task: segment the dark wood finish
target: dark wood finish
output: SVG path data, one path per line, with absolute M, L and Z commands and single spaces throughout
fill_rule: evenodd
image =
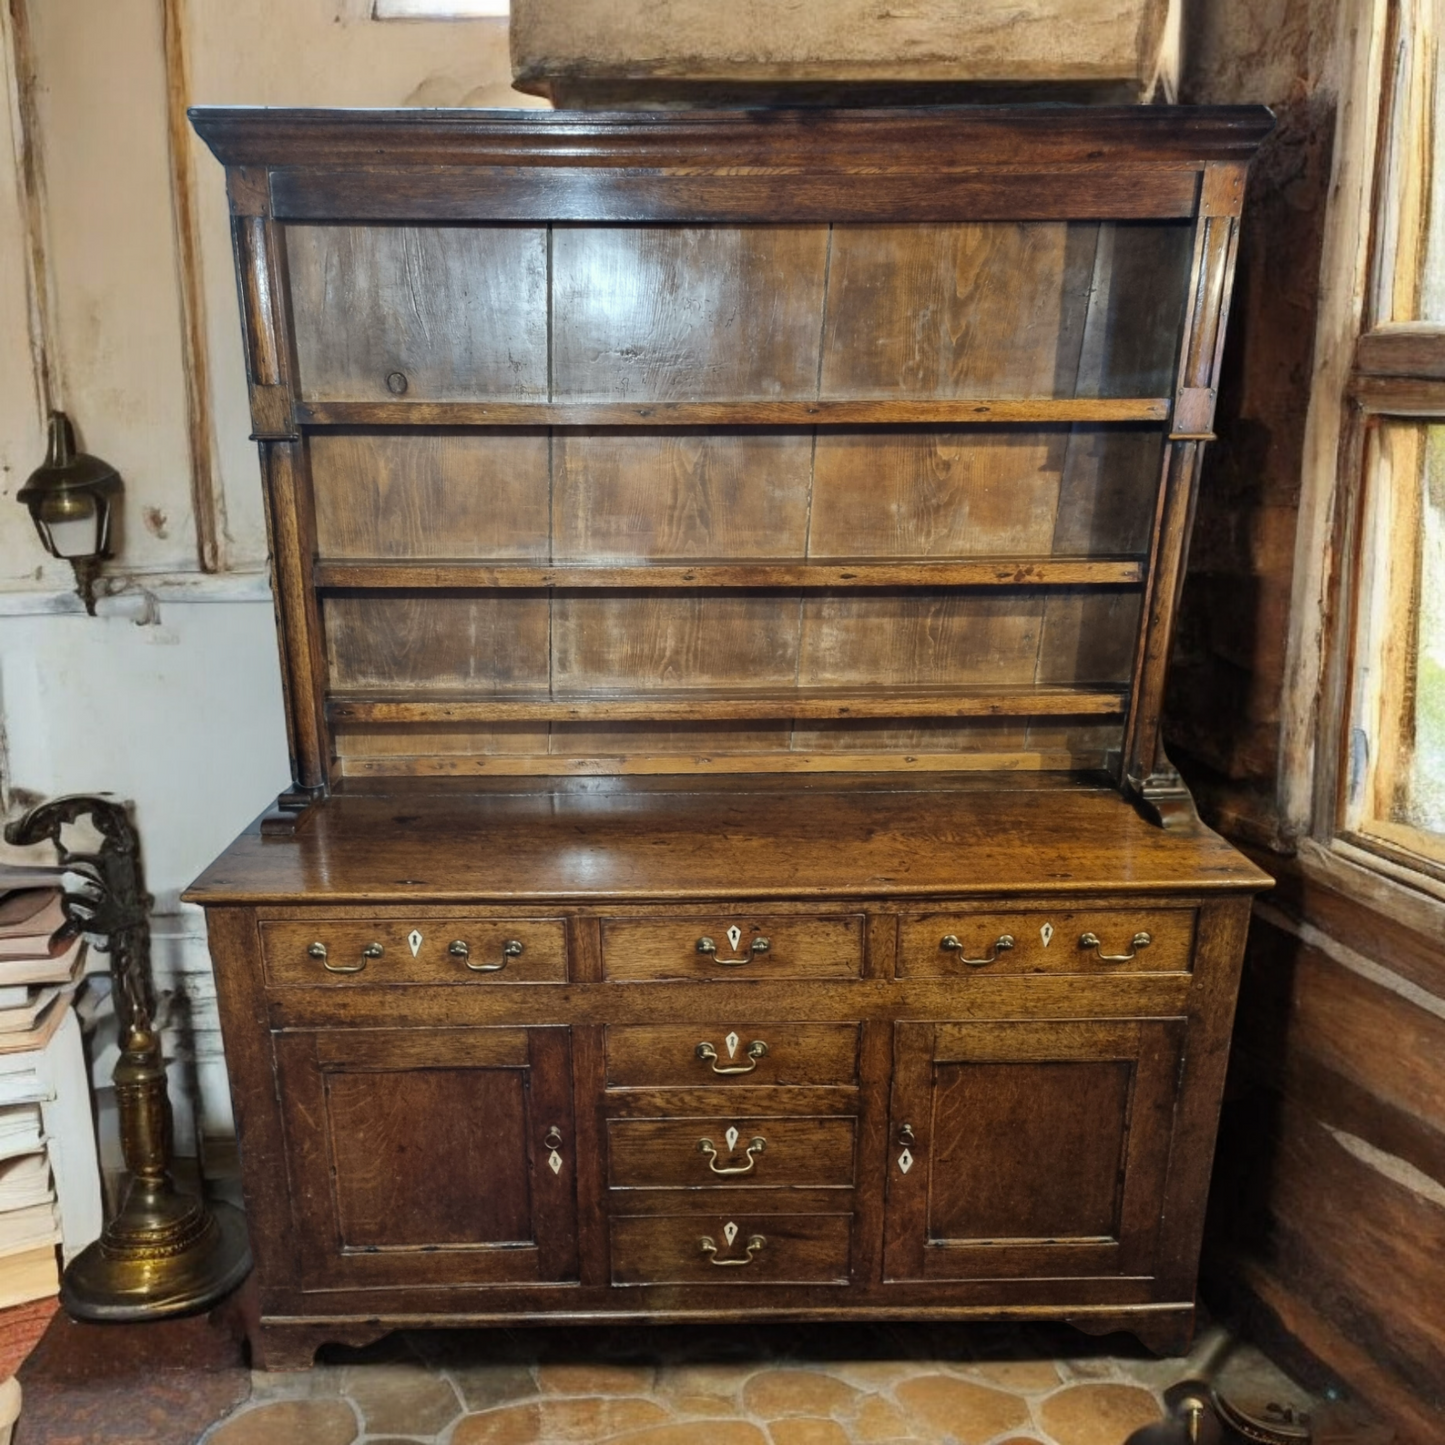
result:
M 1184 1347 L 1248 898 L 1267 878 L 1199 823 L 1158 744 L 1159 716 L 1201 451 L 1212 424 L 1245 168 L 1267 114 L 1144 108 L 771 113 L 196 112 L 197 128 L 227 165 L 255 434 L 261 439 L 294 785 L 189 891 L 207 909 L 257 1257 L 262 1366 L 303 1365 L 323 1340 L 367 1341 L 388 1324 L 727 1319 L 1055 1318 Z
M 863 957 L 863 917 L 777 917 L 711 913 L 686 918 L 652 919 L 607 918 L 602 922 L 603 974 L 613 980 L 728 978 L 832 978 L 860 976 Z M 736 943 L 729 933 L 736 928 Z

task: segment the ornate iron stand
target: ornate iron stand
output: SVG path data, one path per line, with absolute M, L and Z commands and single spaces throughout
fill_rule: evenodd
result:
M 62 866 L 88 880 L 91 891 L 64 895 L 65 916 L 76 930 L 109 939 L 121 1053 L 113 1076 L 124 1158 L 131 1177 L 122 1207 L 98 1241 L 79 1254 L 64 1271 L 60 1302 L 72 1317 L 96 1320 L 141 1320 L 201 1310 L 228 1294 L 249 1272 L 251 1259 L 243 1215 L 226 1204 L 210 1205 L 178 1190 L 171 1175 L 173 1121 L 159 1035 L 154 1024 L 154 993 L 150 972 L 148 912 L 151 900 L 144 890 L 137 835 L 123 806 L 97 797 L 75 795 L 42 804 L 4 829 L 7 842 L 25 847 L 48 839 L 56 846 Z M 103 841 L 97 853 L 72 852 L 61 840 L 62 828 L 88 816 Z

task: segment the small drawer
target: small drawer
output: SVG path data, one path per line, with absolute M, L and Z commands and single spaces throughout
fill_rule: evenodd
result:
M 1196 916 L 1193 909 L 1083 909 L 1068 911 L 960 911 L 905 915 L 901 920 L 897 975 L 913 977 L 954 977 L 981 974 L 1182 972 L 1190 969 Z
M 713 1024 L 609 1026 L 606 1033 L 607 1081 L 613 1087 L 652 1087 L 744 1084 L 795 1085 L 854 1084 L 857 1074 L 858 1024 L 728 1023 Z
M 851 1215 L 761 1214 L 726 1216 L 695 1214 L 614 1217 L 610 1220 L 612 1283 L 619 1286 L 699 1284 L 847 1284 L 849 1273 Z
M 333 984 L 463 984 L 489 981 L 530 982 L 567 980 L 565 926 L 563 919 L 517 919 L 487 920 L 461 917 L 363 922 L 331 920 L 268 922 L 260 924 L 267 982 L 274 986 L 321 986 Z
M 623 980 L 693 979 L 727 977 L 750 978 L 839 978 L 860 976 L 863 956 L 863 917 L 774 917 L 724 913 L 702 913 L 665 919 L 609 918 L 602 920 L 603 969 L 608 978 Z
M 721 1186 L 740 1187 L 850 1187 L 854 1184 L 855 1120 L 851 1117 L 723 1116 L 671 1119 L 609 1119 L 609 1184 L 616 1189 L 635 1189 Z

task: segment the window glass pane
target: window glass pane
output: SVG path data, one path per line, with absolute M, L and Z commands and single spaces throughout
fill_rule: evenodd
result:
M 1421 473 L 1419 555 L 1412 727 L 1413 736 L 1397 788 L 1396 821 L 1445 835 L 1445 425 L 1426 426 Z

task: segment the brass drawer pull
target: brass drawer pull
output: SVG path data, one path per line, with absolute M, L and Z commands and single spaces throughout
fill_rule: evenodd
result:
M 708 1258 L 711 1265 L 718 1267 L 738 1267 L 751 1265 L 754 1255 L 766 1245 L 766 1238 L 759 1234 L 753 1234 L 748 1238 L 745 1257 L 737 1258 L 717 1258 L 717 1244 L 711 1237 L 703 1236 L 699 1242 L 701 1253 Z
M 451 943 L 448 950 L 449 955 L 461 959 L 470 971 L 481 973 L 492 973 L 501 971 L 506 967 L 508 960 L 518 957 L 523 953 L 524 947 L 521 941 L 512 939 L 503 946 L 501 961 L 496 963 L 475 963 L 471 961 L 469 944 L 463 940 L 456 940 Z
M 1009 934 L 1004 934 L 998 937 L 993 944 L 988 956 L 980 958 L 971 958 L 964 955 L 963 946 L 956 935 L 950 933 L 941 939 L 940 946 L 942 950 L 954 952 L 959 955 L 958 961 L 970 967 L 983 967 L 996 961 L 1001 953 L 1011 950 L 1015 947 L 1015 938 Z
M 1086 932 L 1079 938 L 1079 948 L 1086 950 L 1094 950 L 1099 961 L 1106 963 L 1122 963 L 1134 960 L 1139 952 L 1149 946 L 1152 940 L 1150 933 L 1141 931 L 1135 934 L 1131 941 L 1131 952 L 1124 954 L 1115 955 L 1103 954 L 1101 947 L 1101 940 L 1092 932 Z
M 745 1152 L 747 1164 L 740 1166 L 717 1167 L 718 1151 L 712 1139 L 704 1138 L 698 1141 L 698 1151 L 708 1157 L 709 1168 L 714 1174 L 722 1176 L 733 1176 L 747 1174 L 753 1171 L 757 1156 L 766 1150 L 766 1139 L 761 1136 L 755 1136 L 749 1142 Z M 736 1131 L 733 1131 L 734 1137 L 729 1143 L 730 1152 L 736 1143 Z
M 710 937 L 704 936 L 697 939 L 696 952 L 701 955 L 710 956 L 715 963 L 726 966 L 740 966 L 752 962 L 754 958 L 770 951 L 770 939 L 761 936 L 754 938 L 747 953 L 726 957 L 718 955 L 716 942 Z M 735 950 L 739 947 L 740 932 L 734 928 L 729 934 L 729 940 Z
M 327 945 L 318 941 L 312 943 L 307 950 L 308 955 L 312 958 L 320 961 L 327 971 L 337 974 L 355 974 L 364 970 L 368 961 L 383 956 L 383 946 L 375 942 L 368 944 L 361 952 L 361 961 L 351 965 L 340 965 L 329 962 Z
M 757 1038 L 746 1047 L 745 1056 L 752 1061 L 745 1065 L 733 1065 L 719 1066 L 719 1055 L 712 1044 L 704 1041 L 697 1044 L 695 1054 L 698 1059 L 712 1064 L 712 1072 L 719 1075 L 739 1075 L 753 1072 L 761 1059 L 767 1056 L 769 1049 L 765 1041 Z M 729 1057 L 735 1057 L 737 1040 L 735 1035 L 730 1035 Z

